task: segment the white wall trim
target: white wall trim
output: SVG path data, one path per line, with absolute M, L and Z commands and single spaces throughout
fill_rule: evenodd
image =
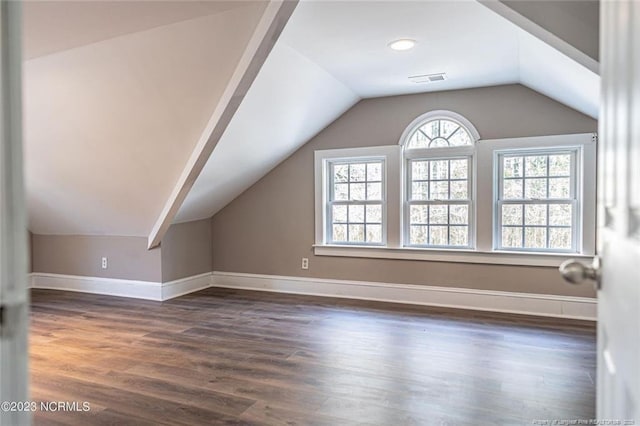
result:
M 316 256 L 372 258 L 437 261 L 442 262 L 508 265 L 531 266 L 559 267 L 563 262 L 569 259 L 579 259 L 588 262 L 592 261 L 593 256 L 571 253 L 566 254 L 496 251 L 485 251 L 450 249 L 435 249 L 404 247 L 399 248 L 331 245 L 314 245 L 313 249 Z
M 472 160 L 473 182 L 470 222 L 471 227 L 470 248 L 456 249 L 405 246 L 407 239 L 405 223 L 408 219 L 405 182 L 407 178 L 403 164 L 411 154 L 401 153 L 401 145 L 324 150 L 316 150 L 314 160 L 315 234 L 314 255 L 325 256 L 427 260 L 450 262 L 540 266 L 557 266 L 569 258 L 589 259 L 595 253 L 595 190 L 596 146 L 597 136 L 594 132 L 556 135 L 480 140 L 475 144 Z M 566 252 L 494 250 L 497 232 L 494 196 L 497 182 L 495 172 L 497 154 L 503 151 L 521 149 L 533 150 L 554 148 L 579 150 L 577 170 L 579 210 L 579 219 L 575 229 L 579 236 L 575 253 Z M 385 196 L 383 200 L 383 230 L 386 234 L 386 244 L 382 246 L 367 246 L 348 244 L 328 244 L 327 232 L 328 162 L 337 158 L 354 158 L 384 155 L 386 172 Z
M 357 159 L 375 157 L 382 157 L 385 161 L 384 166 L 383 209 L 383 233 L 385 237 L 387 246 L 395 247 L 401 245 L 401 226 L 400 209 L 402 189 L 400 175 L 401 166 L 400 153 L 402 148 L 398 145 L 318 150 L 314 152 L 315 235 L 315 245 L 324 245 L 327 239 L 326 218 L 326 207 L 328 190 L 327 185 L 328 169 L 330 161 L 341 159 Z
M 483 290 L 436 286 L 400 284 L 301 277 L 222 272 L 213 271 L 213 287 L 217 287 L 319 296 L 377 301 L 498 312 L 588 320 L 596 321 L 597 300 L 593 298 Z
M 160 301 L 168 300 L 186 294 L 211 287 L 212 273 L 201 274 L 165 283 L 145 281 L 95 277 L 90 277 L 36 272 L 30 274 L 30 287 L 37 289 L 48 289 L 106 295 Z
M 130 280 L 96 277 L 89 277 L 69 275 L 44 273 L 31 273 L 30 278 L 32 288 L 70 291 L 97 294 L 153 300 L 161 301 L 161 283 L 157 282 Z
M 212 286 L 212 273 L 210 272 L 205 273 L 180 279 L 168 282 L 162 283 L 162 299 L 163 301 L 178 297 L 187 294 L 202 290 Z
M 592 298 L 460 288 L 436 286 L 386 283 L 301 277 L 222 272 L 201 274 L 165 283 L 95 277 L 89 277 L 44 273 L 30 273 L 30 288 L 69 291 L 160 301 L 167 300 L 210 287 L 228 288 L 364 300 L 498 312 L 588 320 L 596 321 L 597 300 Z

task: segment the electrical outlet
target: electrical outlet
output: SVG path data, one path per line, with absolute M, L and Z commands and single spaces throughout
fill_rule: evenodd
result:
M 108 267 L 108 261 L 107 257 L 102 257 L 102 264 L 101 262 L 102 269 L 107 269 Z
M 301 267 L 303 270 L 308 270 L 309 268 L 309 259 L 307 258 L 302 258 L 302 262 Z

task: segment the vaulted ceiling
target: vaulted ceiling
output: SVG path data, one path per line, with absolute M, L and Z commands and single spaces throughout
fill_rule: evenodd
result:
M 98 2 L 28 3 L 25 12 L 25 32 L 24 101 L 26 179 L 29 225 L 32 232 L 44 234 L 99 234 L 147 236 L 229 81 L 264 9 L 264 2 L 210 3 L 185 5 L 181 2 Z
M 24 106 L 26 179 L 31 232 L 45 234 L 99 234 L 148 236 L 160 223 L 185 221 L 210 217 L 362 98 L 514 83 L 520 83 L 591 116 L 597 117 L 599 77 L 591 64 L 547 30 L 494 0 L 450 2 L 301 1 L 210 155 L 202 160 L 194 182 L 181 180 L 190 169 L 204 132 L 230 83 L 265 11 L 267 1 L 192 2 L 188 1 L 148 2 L 26 2 L 25 11 Z M 391 51 L 386 44 L 402 36 L 417 40 L 416 48 L 406 52 Z M 414 84 L 407 76 L 445 72 L 448 79 L 441 83 Z M 188 195 L 172 210 L 165 206 L 179 190 Z
M 265 65 L 176 216 L 174 221 L 181 222 L 210 217 L 359 100 L 363 98 L 518 83 L 531 88 L 592 117 L 596 117 L 598 110 L 599 78 L 597 74 L 485 5 L 474 1 L 385 2 L 375 1 L 318 2 L 309 0 L 298 6 Z M 418 84 L 411 82 L 408 76 L 446 72 L 447 80 L 438 83 Z M 400 52 L 388 49 L 388 42 L 400 38 L 411 38 L 418 42 L 413 50 Z
M 24 58 L 30 59 L 90 44 L 125 35 L 192 19 L 220 13 L 248 5 L 250 2 L 226 1 L 195 1 L 177 0 L 153 2 L 149 1 L 107 1 L 95 0 L 73 1 L 37 1 L 27 0 L 23 4 L 24 26 Z

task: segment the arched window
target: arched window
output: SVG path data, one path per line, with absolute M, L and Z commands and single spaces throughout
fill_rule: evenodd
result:
M 468 131 L 463 125 L 449 119 L 434 119 L 421 124 L 412 134 L 407 144 L 407 149 L 447 147 L 462 146 L 472 145 L 472 139 Z
M 448 248 L 470 248 L 474 246 L 473 235 L 474 211 L 473 182 L 474 178 L 473 161 L 475 150 L 475 143 L 479 138 L 478 132 L 468 120 L 458 114 L 448 111 L 433 111 L 419 117 L 408 126 L 400 141 L 403 146 L 405 190 L 404 203 L 404 246 Z

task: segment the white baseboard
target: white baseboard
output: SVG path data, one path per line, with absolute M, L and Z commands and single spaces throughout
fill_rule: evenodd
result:
M 30 288 L 71 291 L 125 297 L 159 301 L 163 301 L 206 288 L 211 286 L 212 274 L 206 273 L 165 283 L 107 278 L 78 276 L 46 273 L 30 273 Z
M 445 307 L 555 317 L 589 320 L 595 321 L 597 317 L 597 300 L 592 298 L 482 290 L 444 287 L 341 280 L 314 278 L 219 272 L 213 271 L 213 286 L 217 287 L 287 293 L 354 299 Z
M 212 272 L 201 274 L 168 282 L 162 284 L 162 301 L 167 300 L 211 287 L 212 283 Z
M 161 301 L 162 299 L 162 284 L 158 282 L 141 281 L 95 277 L 89 277 L 69 275 L 44 273 L 30 273 L 31 281 L 31 287 L 39 289 L 49 289 L 108 295 Z
M 354 299 L 478 310 L 589 320 L 597 320 L 597 299 L 589 298 L 443 287 L 342 280 L 221 272 L 201 274 L 165 283 L 94 277 L 88 277 L 43 273 L 30 273 L 31 288 L 62 290 L 160 301 L 164 301 L 213 286 L 218 287 L 286 293 Z

